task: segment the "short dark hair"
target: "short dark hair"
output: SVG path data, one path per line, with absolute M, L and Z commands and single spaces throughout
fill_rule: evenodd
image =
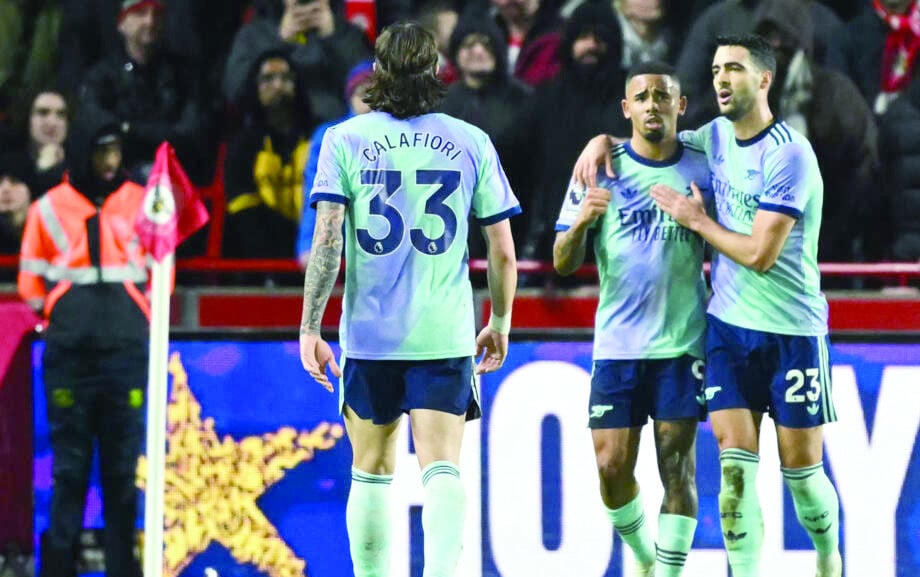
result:
M 746 48 L 749 52 L 754 63 L 763 70 L 768 70 L 775 75 L 776 71 L 776 59 L 774 51 L 769 42 L 763 37 L 757 34 L 751 33 L 739 35 L 722 35 L 717 37 L 717 47 L 728 46 L 740 46 Z
M 377 39 L 375 46 L 375 61 L 376 69 L 371 83 L 363 100 L 372 109 L 386 112 L 398 118 L 406 118 L 427 113 L 437 108 L 446 91 L 444 84 L 437 77 L 438 50 L 433 34 L 416 22 L 403 22 L 388 26 Z
M 626 84 L 628 85 L 632 78 L 642 75 L 656 75 L 669 76 L 673 78 L 677 81 L 677 76 L 674 67 L 665 62 L 657 60 L 649 60 L 651 61 L 639 62 L 633 65 L 626 74 Z

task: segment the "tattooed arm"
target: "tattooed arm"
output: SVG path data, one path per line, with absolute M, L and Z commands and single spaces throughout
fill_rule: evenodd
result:
M 333 388 L 326 374 L 327 365 L 331 368 L 334 375 L 338 377 L 341 373 L 329 346 L 320 336 L 320 324 L 327 302 L 335 283 L 340 267 L 343 242 L 342 226 L 346 207 L 342 204 L 325 201 L 319 201 L 317 205 L 316 227 L 314 233 L 312 254 L 305 274 L 303 311 L 300 332 L 300 348 L 302 364 L 309 374 L 329 391 L 333 392 Z

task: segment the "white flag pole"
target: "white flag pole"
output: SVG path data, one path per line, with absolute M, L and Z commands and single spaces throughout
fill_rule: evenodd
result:
M 165 461 L 169 336 L 170 300 L 170 288 L 174 263 L 174 253 L 170 252 L 159 261 L 154 260 L 151 269 L 151 315 L 147 403 L 147 423 L 146 452 L 147 468 L 145 498 L 143 577 L 162 577 L 164 553 L 164 479 Z M 172 197 L 169 187 L 156 186 L 154 190 L 153 211 L 163 207 L 175 208 L 173 199 L 155 198 L 162 195 Z

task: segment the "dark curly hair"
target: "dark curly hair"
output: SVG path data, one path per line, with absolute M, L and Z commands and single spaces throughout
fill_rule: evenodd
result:
M 767 40 L 761 36 L 753 33 L 737 35 L 721 35 L 717 37 L 717 47 L 730 46 L 739 46 L 747 49 L 751 56 L 752 61 L 762 70 L 769 71 L 775 75 L 776 71 L 776 58 L 773 48 Z
M 386 112 L 401 119 L 428 113 L 437 108 L 447 90 L 437 76 L 438 53 L 435 38 L 430 32 L 414 22 L 404 22 L 388 26 L 377 39 L 375 47 L 375 73 L 363 101 L 372 109 Z

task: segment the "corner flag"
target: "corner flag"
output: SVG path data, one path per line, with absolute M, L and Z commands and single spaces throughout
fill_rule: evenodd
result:
M 135 227 L 140 243 L 153 257 L 151 287 L 151 315 L 147 399 L 147 427 L 146 452 L 148 467 L 145 488 L 145 534 L 143 558 L 143 573 L 145 577 L 162 577 L 164 548 L 164 480 L 168 375 L 170 284 L 173 271 L 175 248 L 208 221 L 208 213 L 177 159 L 174 150 L 168 142 L 163 142 L 157 150 L 154 164 L 147 182 L 143 205 L 136 218 Z
M 171 145 L 164 141 L 157 150 L 154 163 L 147 182 L 143 209 L 138 215 L 135 227 L 141 243 L 156 261 L 160 262 L 166 254 L 173 253 L 176 247 L 208 221 L 208 213 L 179 162 Z

